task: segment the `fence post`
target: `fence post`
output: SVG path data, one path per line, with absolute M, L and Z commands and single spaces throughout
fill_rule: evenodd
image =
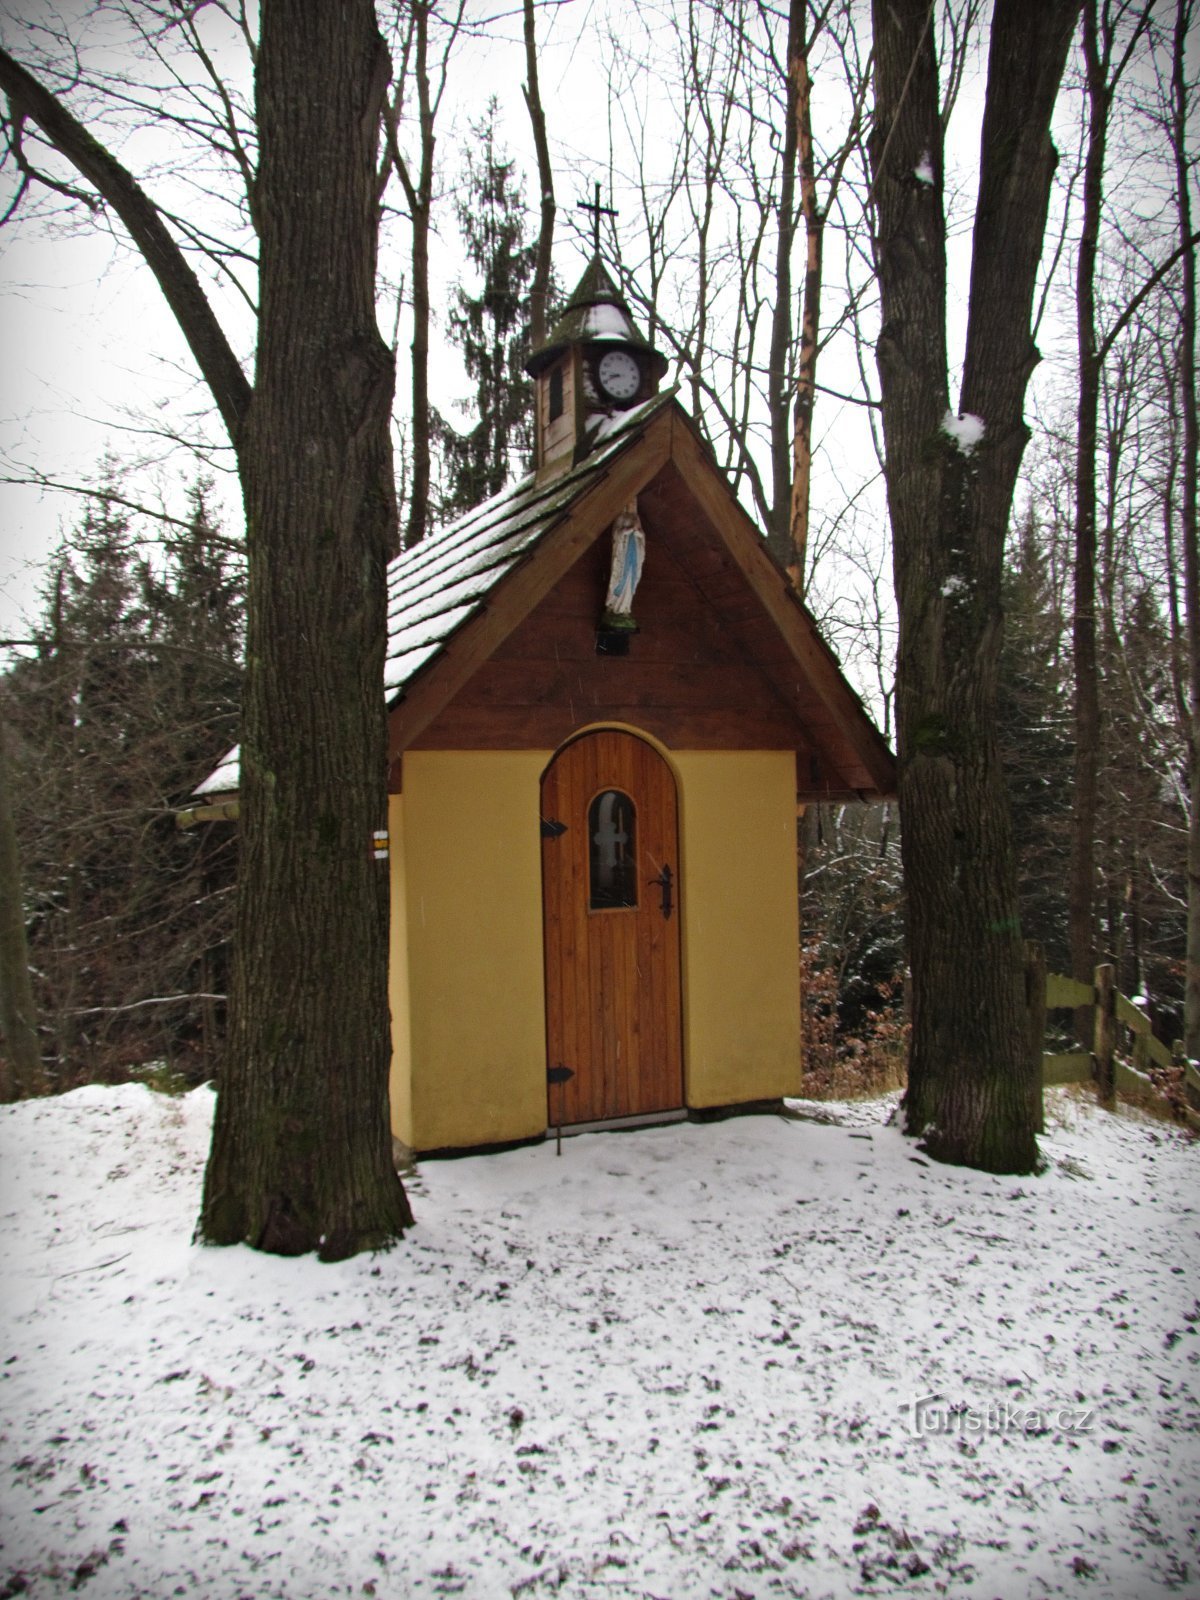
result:
M 1115 966 L 1105 963 L 1097 967 L 1094 974 L 1095 998 L 1093 1054 L 1098 1096 L 1100 1103 L 1111 1109 L 1115 1109 L 1116 988 L 1115 979 Z
M 1038 941 L 1026 940 L 1025 945 L 1025 999 L 1033 1074 L 1031 1080 L 1037 1097 L 1036 1114 L 1036 1130 L 1044 1133 L 1043 1094 L 1043 1059 L 1046 1027 L 1047 972 L 1043 947 Z

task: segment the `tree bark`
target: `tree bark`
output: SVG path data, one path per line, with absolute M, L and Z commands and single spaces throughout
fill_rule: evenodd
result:
M 1096 617 L 1096 470 L 1100 369 L 1095 322 L 1095 273 L 1100 227 L 1109 102 L 1106 67 L 1100 56 L 1096 0 L 1085 0 L 1082 27 L 1089 123 L 1083 187 L 1083 206 L 1075 281 L 1078 380 L 1079 386 L 1076 417 L 1073 646 L 1075 747 L 1068 899 L 1068 930 L 1073 978 L 1090 983 L 1094 965 L 1095 840 L 1098 811 L 1098 779 L 1101 726 Z M 1081 1011 L 1076 1025 L 1091 1018 Z
M 199 1227 L 211 1243 L 243 1242 L 284 1255 L 316 1250 L 326 1260 L 386 1244 L 413 1220 L 392 1163 L 388 1116 L 387 875 L 371 854 L 372 830 L 386 827 L 386 718 L 381 686 L 386 633 L 385 566 L 395 517 L 389 431 L 394 365 L 375 323 L 376 139 L 389 64 L 370 0 L 325 7 L 298 0 L 265 0 L 256 76 L 259 152 L 257 204 L 261 233 L 259 333 L 255 387 L 241 448 L 250 582 L 240 792 L 243 837 L 228 1045 Z
M 878 349 L 899 624 L 897 718 L 912 1010 L 906 1125 L 939 1158 L 997 1171 L 1031 1171 L 1036 1163 L 1041 1084 L 1032 1067 L 1024 1002 L 1024 962 L 1005 781 L 996 741 L 996 696 L 1003 547 L 1015 480 L 1028 433 L 1021 410 L 1036 356 L 1029 325 L 1055 159 L 1048 128 L 1080 0 L 997 0 L 993 17 L 973 245 L 969 319 L 960 414 L 983 419 L 984 435 L 970 451 L 951 438 L 945 327 L 946 270 L 938 80 L 928 0 L 874 0 L 876 124 L 871 143 L 882 320 Z
M 386 824 L 386 724 L 381 681 L 386 632 L 384 567 L 396 517 L 389 431 L 394 367 L 374 321 L 374 286 L 378 221 L 374 156 L 389 66 L 371 0 L 344 0 L 336 9 L 296 0 L 264 0 L 256 76 L 260 153 L 254 206 L 261 233 L 258 368 L 252 392 L 163 219 L 130 176 L 46 90 L 33 97 L 28 74 L 0 52 L 0 81 L 16 113 L 30 117 L 122 217 L 168 299 L 231 433 L 247 512 L 248 603 L 247 668 L 242 717 L 241 849 L 228 1052 L 222 1076 L 198 1232 L 213 1243 L 242 1242 L 279 1254 L 316 1250 L 327 1260 L 390 1242 L 413 1220 L 392 1162 L 388 1110 L 387 883 L 371 854 L 372 831 Z
M 801 45 L 794 66 L 789 61 L 789 77 L 794 70 L 801 206 L 805 230 L 805 268 L 801 310 L 800 349 L 797 370 L 789 528 L 790 555 L 788 564 L 796 586 L 803 594 L 809 529 L 812 453 L 812 425 L 815 402 L 821 293 L 824 219 L 817 201 L 814 161 L 808 43 L 802 23 Z
M 1099 779 L 1103 733 L 1097 617 L 1097 539 L 1096 462 L 1101 375 L 1116 329 L 1102 343 L 1096 325 L 1096 275 L 1103 205 L 1103 190 L 1110 112 L 1116 87 L 1149 20 L 1150 5 L 1145 3 L 1119 61 L 1113 66 L 1116 21 L 1102 0 L 1084 0 L 1082 34 L 1088 114 L 1088 137 L 1083 176 L 1083 205 L 1075 281 L 1078 384 L 1076 435 L 1072 649 L 1073 653 L 1075 749 L 1068 890 L 1068 934 L 1073 978 L 1090 983 L 1096 960 L 1096 845 L 1099 811 Z M 1092 1020 L 1085 1009 L 1076 1013 L 1076 1031 L 1085 1039 Z
M 412 417 L 412 460 L 404 543 L 406 549 L 420 542 L 428 530 L 431 475 L 431 424 L 429 394 L 429 336 L 431 313 L 429 273 L 429 248 L 435 144 L 434 119 L 428 66 L 429 0 L 413 0 L 412 13 L 416 37 L 415 61 L 420 139 L 420 166 L 414 183 L 402 162 L 398 168 L 411 212 L 413 333 L 411 349 Z
M 789 386 L 789 356 L 792 340 L 792 257 L 796 228 L 795 188 L 798 146 L 798 87 L 801 74 L 808 75 L 804 57 L 808 0 L 790 0 L 788 25 L 785 118 L 781 158 L 774 293 L 767 386 L 771 439 L 772 489 L 768 544 L 781 565 L 788 567 L 793 561 L 790 524 L 793 468 L 793 440 Z
M 29 968 L 20 858 L 12 807 L 12 796 L 4 722 L 0 715 L 0 1037 L 0 1101 L 10 1101 L 36 1093 L 42 1086 L 41 1054 L 36 1029 L 36 1010 Z
M 1192 0 L 1177 0 L 1173 45 L 1171 89 L 1172 137 L 1182 268 L 1178 345 L 1179 388 L 1182 419 L 1180 538 L 1184 560 L 1184 592 L 1188 663 L 1188 769 L 1190 801 L 1187 866 L 1187 910 L 1184 1041 L 1187 1058 L 1200 1061 L 1200 534 L 1197 499 L 1200 476 L 1200 436 L 1196 376 L 1196 262 L 1193 248 L 1190 181 L 1187 147 L 1187 52 L 1193 8 Z
M 552 165 L 538 77 L 534 0 L 524 0 L 524 35 L 527 79 L 523 92 L 531 123 L 537 159 L 540 208 L 540 218 L 533 283 L 530 295 L 530 345 L 534 350 L 544 342 L 547 334 L 547 314 L 551 277 L 553 243 L 556 213 Z

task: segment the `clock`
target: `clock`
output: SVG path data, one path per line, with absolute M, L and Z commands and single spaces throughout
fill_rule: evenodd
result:
M 599 359 L 596 369 L 597 378 L 602 391 L 611 399 L 618 402 L 627 402 L 635 397 L 641 385 L 641 370 L 637 360 L 628 350 L 614 349 L 606 352 Z

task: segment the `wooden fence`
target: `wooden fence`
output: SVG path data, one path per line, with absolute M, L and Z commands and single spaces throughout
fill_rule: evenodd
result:
M 1039 946 L 1029 945 L 1027 952 L 1027 999 L 1032 1037 L 1041 1053 L 1044 1087 L 1094 1080 L 1101 1102 L 1112 1105 L 1118 1092 L 1133 1098 L 1165 1100 L 1149 1075 L 1149 1067 L 1184 1067 L 1185 1115 L 1192 1126 L 1200 1130 L 1200 1072 L 1184 1058 L 1182 1042 L 1171 1049 L 1155 1036 L 1145 1012 L 1116 988 L 1114 967 L 1109 963 L 1096 967 L 1092 985 L 1046 971 Z M 1045 1053 L 1046 1013 L 1055 1010 L 1092 1011 L 1092 1052 Z

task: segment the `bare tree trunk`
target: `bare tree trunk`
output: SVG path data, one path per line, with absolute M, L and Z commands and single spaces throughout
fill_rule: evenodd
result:
M 410 183 L 403 168 L 401 172 L 410 208 L 412 227 L 412 279 L 413 335 L 411 350 L 412 418 L 411 431 L 411 472 L 407 498 L 408 516 L 404 537 L 406 548 L 419 543 L 428 529 L 431 470 L 431 427 L 428 380 L 430 315 L 429 246 L 435 140 L 428 65 L 428 28 L 430 7 L 426 0 L 413 0 L 412 10 L 416 36 L 415 67 L 418 97 L 420 138 L 420 166 L 415 183 Z
M 1001 628 L 1000 585 L 1003 549 L 1015 480 L 1028 433 L 1021 413 L 1028 379 L 1038 357 L 1029 328 L 1055 160 L 1049 125 L 1080 0 L 997 0 L 992 23 L 961 408 L 969 433 L 961 438 L 949 406 L 945 319 L 946 271 L 938 79 L 928 0 L 874 0 L 876 123 L 872 145 L 882 323 L 878 350 L 899 620 L 897 723 L 912 1002 L 912 1036 L 905 1124 L 937 1157 L 996 1171 L 1030 1171 L 1036 1165 L 1041 1086 L 1028 1047 L 1022 946 L 1005 781 L 996 740 L 996 687 Z M 970 419 L 982 421 L 982 434 L 971 444 Z
M 806 567 L 809 538 L 816 372 L 820 343 L 825 221 L 853 152 L 861 147 L 861 103 L 866 84 L 847 83 L 856 104 L 842 147 L 832 154 L 825 169 L 827 190 L 825 206 L 819 202 L 812 121 L 810 57 L 818 36 L 829 27 L 830 4 L 814 5 L 811 0 L 791 0 L 788 18 L 786 116 L 781 165 L 778 237 L 768 390 L 772 451 L 772 496 L 768 538 L 772 549 L 803 594 L 807 583 Z M 792 333 L 792 257 L 796 227 L 795 189 L 798 175 L 805 240 L 805 265 L 800 301 L 800 339 L 793 398 L 787 393 Z
M 386 719 L 381 687 L 386 632 L 385 567 L 394 515 L 389 427 L 394 366 L 375 323 L 376 141 L 389 64 L 370 0 L 316 8 L 305 0 L 265 0 L 256 77 L 259 140 L 260 306 L 255 387 L 241 442 L 250 577 L 240 796 L 243 841 L 228 1045 L 199 1228 L 214 1243 L 246 1242 L 283 1255 L 316 1250 L 327 1260 L 385 1244 L 412 1221 L 392 1164 L 388 1119 L 387 882 L 369 847 L 373 830 L 386 826 Z
M 1184 590 L 1188 663 L 1188 768 L 1190 801 L 1187 868 L 1187 921 L 1184 1040 L 1188 1059 L 1200 1060 L 1200 536 L 1197 501 L 1200 472 L 1200 420 L 1197 407 L 1196 362 L 1196 263 L 1193 249 L 1189 166 L 1187 150 L 1188 85 L 1186 56 L 1193 10 L 1192 0 L 1177 0 L 1173 47 L 1171 88 L 1172 136 L 1180 240 L 1183 247 L 1178 344 L 1179 391 L 1183 428 L 1181 473 L 1180 536 L 1184 559 Z
M 430 292 L 429 255 L 436 141 L 435 130 L 437 114 L 446 85 L 449 60 L 463 21 L 466 0 L 458 0 L 454 16 L 444 20 L 445 43 L 438 69 L 436 90 L 429 74 L 430 21 L 437 20 L 436 0 L 401 0 L 410 22 L 418 106 L 419 153 L 416 177 L 399 150 L 394 119 L 389 128 L 391 160 L 405 193 L 412 224 L 412 289 L 413 335 L 411 350 L 411 456 L 404 544 L 408 548 L 420 542 L 428 531 L 430 516 L 432 429 L 429 394 L 429 351 L 432 310 Z
M 530 296 L 530 347 L 535 349 L 545 340 L 547 332 L 547 306 L 550 287 L 556 208 L 551 161 L 544 112 L 539 88 L 535 24 L 534 0 L 524 0 L 524 35 L 526 59 L 526 81 L 523 92 L 531 122 L 537 159 L 540 207 L 540 220 L 533 283 Z
M 0 718 L 0 1036 L 0 1101 L 12 1101 L 32 1094 L 42 1087 L 41 1055 L 36 1029 L 36 1010 L 29 968 L 20 859 L 12 807 L 12 794 L 4 722 Z
M 1083 207 L 1075 280 L 1077 353 L 1079 387 L 1076 418 L 1073 651 L 1075 748 L 1068 900 L 1068 930 L 1073 978 L 1090 984 L 1095 963 L 1094 914 L 1096 869 L 1095 850 L 1098 810 L 1098 780 L 1101 721 L 1096 622 L 1096 465 L 1100 371 L 1095 320 L 1095 276 L 1100 227 L 1109 102 L 1106 65 L 1100 57 L 1096 0 L 1084 0 L 1083 39 L 1089 123 L 1083 187 Z M 1086 1010 L 1076 1020 L 1091 1023 Z
M 789 383 L 789 362 L 792 340 L 792 257 L 796 228 L 795 187 L 798 144 L 798 105 L 800 76 L 807 82 L 806 27 L 808 0 L 791 0 L 788 21 L 786 102 L 781 160 L 774 295 L 767 388 L 771 436 L 772 492 L 767 544 L 785 568 L 793 563 L 790 523 L 793 469 L 793 440 Z
M 817 202 L 811 108 L 811 80 L 808 64 L 808 46 L 803 22 L 800 46 L 794 66 L 789 60 L 789 76 L 795 71 L 796 115 L 802 214 L 805 227 L 806 258 L 801 313 L 801 332 L 796 389 L 789 529 L 790 554 L 788 564 L 797 588 L 804 592 L 809 527 L 813 413 L 815 404 L 821 290 L 824 219 Z
M 265 0 L 256 69 L 259 145 L 255 208 L 261 239 L 257 373 L 252 391 L 168 227 L 131 175 L 20 65 L 0 50 L 0 81 L 16 116 L 30 117 L 121 218 L 160 283 L 226 422 L 237 455 L 248 522 L 248 664 L 242 724 L 241 858 L 230 1031 L 199 1227 L 202 1237 L 284 1253 L 315 1250 L 328 1259 L 387 1243 L 412 1221 L 404 1192 L 392 1165 L 388 1111 L 387 882 L 369 846 L 386 813 L 386 723 L 381 685 L 385 632 L 385 562 L 395 518 L 389 426 L 394 367 L 375 323 L 374 292 L 378 222 L 375 150 L 389 66 L 371 0 L 316 7 L 307 0 Z
M 1097 541 L 1096 462 L 1101 374 L 1114 334 L 1101 341 L 1096 324 L 1096 273 L 1103 205 L 1103 188 L 1110 112 L 1115 91 L 1149 18 L 1149 5 L 1145 3 L 1120 59 L 1113 66 L 1116 26 L 1130 8 L 1127 0 L 1120 0 L 1114 17 L 1107 0 L 1084 0 L 1082 35 L 1088 110 L 1088 139 L 1084 165 L 1083 206 L 1075 281 L 1078 384 L 1075 463 L 1073 645 L 1075 749 L 1068 890 L 1068 933 L 1073 978 L 1090 984 L 1096 961 L 1096 845 L 1099 811 L 1099 776 L 1103 730 L 1097 633 Z M 1092 1023 L 1089 1010 L 1076 1013 L 1076 1030 L 1085 1041 Z

